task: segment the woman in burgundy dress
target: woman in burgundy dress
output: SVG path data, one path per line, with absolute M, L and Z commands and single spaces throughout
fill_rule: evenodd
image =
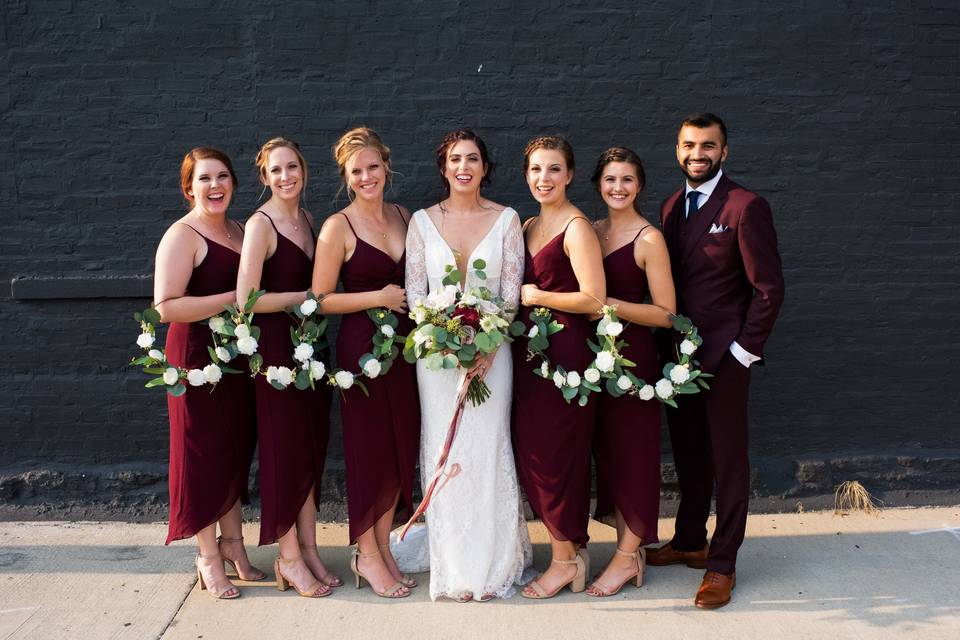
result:
M 259 444 L 261 511 L 260 545 L 279 541 L 279 557 L 274 566 L 279 589 L 285 589 L 289 582 L 302 597 L 329 596 L 331 588 L 343 584 L 338 577 L 327 571 L 316 550 L 316 515 L 329 433 L 330 390 L 321 383 L 316 390 L 276 389 L 262 376 L 257 376 L 255 383 Z M 281 137 L 266 142 L 255 159 L 262 183 L 271 190 L 271 198 L 247 220 L 236 289 L 237 302 L 243 306 L 251 290 L 267 291 L 256 301 L 254 323 L 261 328 L 258 351 L 265 366 L 295 367 L 289 331 L 296 323 L 283 309 L 303 303 L 311 284 L 315 243 L 310 214 L 299 206 L 307 178 L 307 165 L 296 144 Z
M 620 337 L 629 345 L 621 353 L 636 365 L 634 374 L 652 384 L 660 378 L 658 359 L 650 327 L 671 327 L 670 315 L 676 310 L 669 256 L 662 234 L 647 221 L 636 207 L 636 199 L 645 186 L 645 174 L 640 158 L 630 149 L 614 147 L 601 154 L 592 179 L 607 206 L 607 217 L 595 224 L 595 229 L 603 251 L 607 290 L 607 305 L 616 305 L 618 317 L 626 325 Z M 631 395 L 615 397 L 605 393 L 599 397 L 593 447 L 597 473 L 597 503 L 595 519 L 613 524 L 617 531 L 617 548 L 604 571 L 586 592 L 594 596 L 613 596 L 631 579 L 638 587 L 642 584 L 645 556 L 642 546 L 657 541 L 660 487 L 660 403 L 653 399 L 645 401 Z M 649 290 L 651 303 L 644 304 Z
M 519 477 L 533 511 L 543 520 L 551 539 L 552 561 L 546 572 L 525 587 L 521 595 L 530 598 L 550 598 L 569 583 L 573 591 L 582 591 L 589 563 L 586 551 L 590 490 L 590 452 L 596 405 L 595 399 L 583 408 L 576 402 L 567 403 L 554 383 L 533 373 L 536 364 L 526 361 L 526 340 L 521 338 L 515 349 L 515 368 L 513 438 Z M 547 355 L 553 365 L 582 372 L 594 358 L 585 341 L 592 336 L 588 314 L 598 313 L 606 296 L 600 246 L 586 216 L 566 198 L 566 189 L 574 175 L 574 150 L 564 138 L 544 135 L 529 142 L 525 151 L 525 174 L 531 193 L 540 204 L 540 213 L 525 225 L 526 259 L 524 282 L 521 292 L 521 320 L 529 325 L 529 315 L 536 307 L 547 307 L 565 328 L 552 336 Z
M 169 474 L 170 518 L 167 543 L 196 535 L 199 547 L 196 563 L 200 585 L 216 597 L 227 599 L 241 595 L 224 573 L 224 559 L 232 564 L 242 580 L 261 580 L 266 576 L 250 564 L 242 542 L 240 502 L 247 499 L 247 477 L 256 442 L 252 386 L 246 376 L 224 375 L 214 388 L 189 386 L 181 397 L 167 396 L 170 425 L 170 463 Z M 186 153 L 181 168 L 181 191 L 192 209 L 165 232 L 157 251 L 154 284 L 154 303 L 162 321 L 171 323 L 166 342 L 166 357 L 172 365 L 190 369 L 210 365 L 208 350 L 213 341 L 206 320 L 222 311 L 224 305 L 232 302 L 244 229 L 225 215 L 237 181 L 229 158 L 219 150 L 202 146 Z M 217 538 L 218 521 L 222 537 Z
M 313 291 L 321 298 L 323 312 L 343 314 L 336 345 L 338 367 L 360 375 L 359 358 L 373 350 L 372 338 L 378 329 L 366 312 L 370 309 L 388 308 L 401 320 L 396 332 L 405 336 L 411 329 L 404 287 L 404 249 L 409 212 L 395 204 L 384 202 L 384 190 L 390 178 L 390 151 L 374 131 L 363 126 L 346 132 L 334 146 L 334 156 L 351 201 L 346 208 L 327 218 L 319 233 L 313 275 Z M 400 356 L 394 360 L 387 373 L 362 376 L 370 398 L 355 386 L 341 392 L 341 412 L 346 470 L 350 544 L 358 544 L 353 566 L 359 587 L 361 575 L 378 595 L 395 598 L 407 596 L 416 581 L 400 573 L 390 551 L 389 536 L 396 516 L 405 521 L 412 513 L 412 491 L 419 443 L 420 413 L 414 368 Z M 344 293 L 336 293 L 337 279 L 342 280 Z

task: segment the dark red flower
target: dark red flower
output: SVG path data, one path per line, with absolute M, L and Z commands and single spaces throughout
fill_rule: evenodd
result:
M 480 313 L 475 309 L 467 307 L 457 307 L 452 314 L 454 318 L 459 317 L 462 325 L 465 326 L 469 326 L 475 329 L 480 329 Z

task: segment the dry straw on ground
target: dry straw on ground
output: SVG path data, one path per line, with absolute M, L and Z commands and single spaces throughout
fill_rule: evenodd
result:
M 859 481 L 845 481 L 838 486 L 835 491 L 835 515 L 847 515 L 852 511 L 860 511 L 864 513 L 873 515 L 878 514 L 881 509 L 878 503 L 883 503 L 874 498 Z

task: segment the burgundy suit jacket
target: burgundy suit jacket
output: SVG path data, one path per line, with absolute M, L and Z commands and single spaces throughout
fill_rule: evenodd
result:
M 661 207 L 661 225 L 668 246 L 677 296 L 678 312 L 691 318 L 699 330 L 703 343 L 696 356 L 705 371 L 714 372 L 733 340 L 753 355 L 762 357 L 765 343 L 772 330 L 784 297 L 784 282 L 770 206 L 763 198 L 728 179 L 724 173 L 711 195 L 690 220 L 685 221 L 685 190 L 681 189 L 665 200 Z

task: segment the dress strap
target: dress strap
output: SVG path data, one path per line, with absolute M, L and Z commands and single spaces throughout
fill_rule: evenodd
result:
M 582 219 L 590 225 L 590 221 L 584 216 L 577 215 L 571 218 L 566 224 L 561 232 L 565 234 L 568 228 L 574 221 L 578 219 Z
M 635 242 L 640 236 L 645 229 L 650 227 L 653 225 L 648 224 L 644 226 L 637 232 L 637 233 L 631 242 Z
M 269 221 L 275 232 L 279 235 L 279 231 L 276 226 L 270 215 L 265 212 L 266 211 L 260 210 L 258 210 L 254 212 L 256 213 L 260 213 L 267 217 Z
M 400 206 L 395 203 L 394 204 L 394 208 L 395 206 L 398 216 L 400 217 L 406 228 L 410 227 L 409 226 L 408 222 L 403 215 Z
M 348 225 L 352 233 L 355 237 L 355 238 L 359 238 L 349 219 L 349 218 L 345 213 L 341 212 L 338 214 L 341 215 L 344 219 Z
M 316 236 L 315 232 L 309 217 L 304 209 L 302 207 L 298 209 L 298 213 L 302 213 L 305 220 L 307 224 L 311 231 L 311 237 Z
M 176 224 L 181 224 L 191 229 L 196 233 L 202 238 L 205 240 L 207 240 L 206 236 L 197 229 L 188 223 L 184 222 L 179 222 Z

